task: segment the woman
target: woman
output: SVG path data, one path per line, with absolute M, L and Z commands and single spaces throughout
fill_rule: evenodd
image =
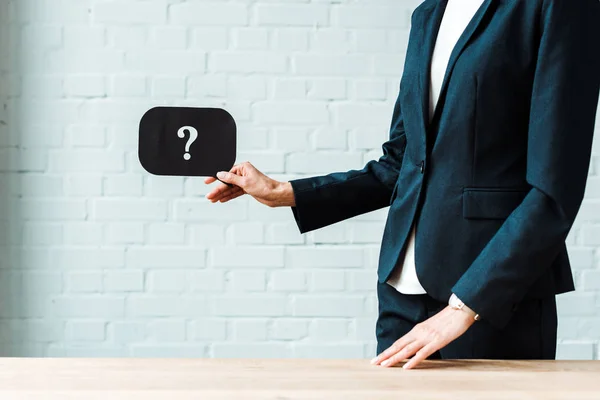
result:
M 557 321 L 555 296 L 574 289 L 565 241 L 582 202 L 588 171 L 600 83 L 600 3 L 596 0 L 426 0 L 415 10 L 399 93 L 393 113 L 389 140 L 383 144 L 383 157 L 357 170 L 283 182 L 272 181 L 247 162 L 236 166 L 228 173 L 219 173 L 217 178 L 234 186 L 221 185 L 206 196 L 213 202 L 225 202 L 247 193 L 270 207 L 290 206 L 302 233 L 390 205 L 379 258 L 378 285 L 379 315 L 376 328 L 378 347 L 373 363 L 389 367 L 410 358 L 403 368 L 412 368 L 426 358 L 555 359 Z

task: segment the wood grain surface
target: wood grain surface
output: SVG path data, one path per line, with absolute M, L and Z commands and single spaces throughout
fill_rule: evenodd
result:
M 600 361 L 499 361 L 465 360 L 426 361 L 418 369 L 405 371 L 401 368 L 386 368 L 370 365 L 367 360 L 319 360 L 297 359 L 271 360 L 201 359 L 37 359 L 5 358 L 0 360 L 0 399 L 186 399 L 343 399 L 347 400 L 362 399 L 460 399 L 511 400 L 530 399 L 551 400 L 556 399 L 575 400 L 600 399 Z

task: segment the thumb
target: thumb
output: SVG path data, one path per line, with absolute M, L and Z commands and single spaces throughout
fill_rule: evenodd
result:
M 217 173 L 217 178 L 222 181 L 228 183 L 241 187 L 243 186 L 243 177 L 233 173 L 227 172 L 223 172 L 223 171 Z

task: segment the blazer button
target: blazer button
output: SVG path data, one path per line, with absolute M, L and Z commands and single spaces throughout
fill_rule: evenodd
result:
M 425 169 L 424 164 L 425 164 L 424 160 L 422 160 L 419 165 L 420 167 L 420 173 L 423 174 L 424 174 Z

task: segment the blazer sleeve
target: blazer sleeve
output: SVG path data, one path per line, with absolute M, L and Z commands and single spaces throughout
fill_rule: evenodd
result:
M 389 206 L 392 193 L 396 183 L 406 147 L 406 139 L 400 103 L 400 96 L 398 96 L 394 108 L 390 130 L 389 139 L 382 146 L 383 154 L 379 159 L 368 162 L 363 169 L 333 173 L 329 175 L 291 180 L 296 205 L 292 209 L 295 220 L 301 233 L 309 232 L 358 215 Z
M 582 203 L 590 163 L 592 142 L 600 85 L 600 3 L 596 0 L 545 0 L 541 10 L 541 34 L 533 87 L 528 138 L 526 179 L 532 187 L 520 205 L 513 211 L 452 289 L 461 300 L 494 326 L 500 328 L 506 325 L 512 314 L 512 306 L 522 300 L 529 288 L 550 266 L 564 243 Z

